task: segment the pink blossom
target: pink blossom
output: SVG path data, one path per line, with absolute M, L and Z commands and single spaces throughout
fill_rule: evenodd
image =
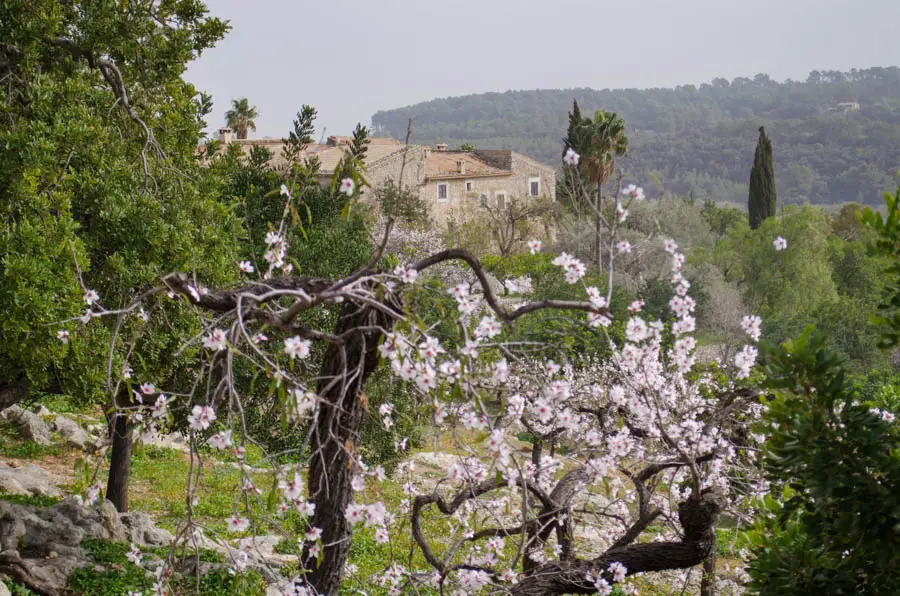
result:
M 292 359 L 298 358 L 303 359 L 307 358 L 310 354 L 311 340 L 305 339 L 298 336 L 295 336 L 284 340 L 284 349 L 288 356 Z
M 216 420 L 216 415 L 212 407 L 206 406 L 195 405 L 192 410 L 192 412 L 188 417 L 189 426 L 192 430 L 199 431 L 205 430 L 209 428 L 212 422 Z
M 250 524 L 249 520 L 245 518 L 240 516 L 234 515 L 227 519 L 227 523 L 229 531 L 234 532 L 244 532 L 249 528 Z
M 203 346 L 214 351 L 219 351 L 224 350 L 227 346 L 226 332 L 221 329 L 213 329 L 203 340 Z

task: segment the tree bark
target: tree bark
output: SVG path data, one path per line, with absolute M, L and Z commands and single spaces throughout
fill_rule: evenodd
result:
M 598 184 L 595 202 L 595 258 L 597 266 L 598 275 L 602 275 L 602 259 L 601 236 L 601 216 L 600 212 L 601 206 L 602 184 Z
M 626 566 L 628 575 L 639 573 L 688 568 L 702 563 L 715 548 L 714 524 L 724 504 L 724 499 L 717 491 L 707 490 L 701 496 L 690 498 L 679 506 L 679 518 L 685 535 L 680 542 L 656 542 L 633 544 L 611 549 L 595 559 L 567 561 L 540 566 L 510 589 L 511 596 L 546 596 L 570 594 L 597 594 L 594 584 L 586 579 L 587 573 L 604 572 L 614 561 Z
M 106 498 L 112 502 L 118 512 L 123 513 L 128 512 L 128 491 L 133 443 L 132 426 L 128 423 L 127 416 L 123 413 L 117 413 L 112 424 L 113 432 L 111 457 L 106 494 Z
M 709 555 L 703 563 L 703 574 L 701 579 L 700 596 L 715 596 L 716 592 L 716 564 L 717 556 L 715 544 Z
M 356 449 L 359 428 L 367 406 L 360 397 L 367 379 L 377 367 L 379 360 L 378 347 L 382 339 L 382 333 L 378 331 L 352 331 L 364 327 L 390 328 L 392 320 L 386 313 L 375 309 L 346 302 L 336 326 L 335 335 L 347 334 L 343 343 L 329 345 L 320 371 L 317 392 L 320 400 L 311 447 L 308 482 L 310 496 L 316 507 L 310 524 L 322 530 L 323 555 L 320 564 L 313 558 L 308 556 L 308 546 L 304 552 L 303 560 L 307 569 L 312 569 L 306 579 L 316 590 L 316 594 L 329 595 L 338 594 L 345 564 L 349 553 L 351 528 L 344 514 L 352 496 L 351 480 L 355 474 Z

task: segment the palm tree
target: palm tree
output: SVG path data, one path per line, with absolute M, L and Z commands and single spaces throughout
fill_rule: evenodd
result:
M 578 120 L 580 113 L 576 102 L 570 118 L 569 130 L 565 141 L 566 148 L 572 148 L 580 155 L 579 170 L 591 189 L 595 191 L 594 199 L 595 219 L 595 256 L 598 266 L 598 272 L 602 272 L 600 239 L 601 229 L 601 209 L 602 187 L 610 178 L 614 172 L 616 156 L 626 155 L 628 140 L 625 134 L 625 120 L 614 112 L 597 110 L 592 118 L 585 117 Z
M 238 139 L 247 139 L 249 128 L 256 132 L 255 119 L 258 115 L 256 107 L 250 105 L 247 98 L 240 98 L 242 99 L 232 100 L 232 109 L 227 111 L 225 115 L 227 126 L 234 130 Z

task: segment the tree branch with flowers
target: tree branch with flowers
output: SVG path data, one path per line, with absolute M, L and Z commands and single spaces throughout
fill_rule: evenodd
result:
M 411 593 L 429 586 L 471 595 L 488 588 L 510 594 L 610 593 L 614 585 L 633 592 L 632 575 L 698 566 L 715 546 L 715 519 L 755 490 L 751 426 L 763 410 L 751 385 L 743 384 L 755 362 L 760 320 L 747 317 L 744 323 L 751 340 L 733 363 L 712 371 L 696 364 L 694 304 L 681 271 L 686 257 L 671 240 L 664 243 L 672 262 L 672 321 L 645 321 L 640 300 L 630 305 L 628 320 L 619 320 L 610 308 L 616 251 L 609 252 L 607 288 L 585 285 L 586 265 L 564 252 L 553 261 L 568 284 L 583 291 L 584 300 L 540 299 L 507 307 L 494 293 L 480 260 L 463 249 L 448 249 L 392 267 L 379 258 L 339 279 L 295 275 L 286 260 L 294 190 L 286 184 L 279 192 L 285 203 L 283 220 L 266 236 L 265 272 L 241 262 L 242 271 L 257 278 L 233 288 L 209 289 L 184 273 L 166 275 L 160 286 L 119 311 L 94 310 L 91 318 L 135 313 L 149 296 L 186 301 L 207 328 L 193 340 L 207 352 L 200 382 L 189 395 L 172 396 L 148 385 L 144 400 L 121 414 L 132 417 L 145 407 L 151 421 L 165 420 L 178 408 L 185 414 L 192 453 L 204 446 L 233 452 L 241 462 L 241 499 L 227 527 L 239 533 L 278 523 L 277 513 L 294 510 L 306 520 L 298 562 L 300 570 L 287 594 L 337 594 L 345 577 L 353 531 L 370 528 L 377 542 L 386 543 L 404 532 L 425 563 L 394 555 L 382 573 L 360 581 L 384 585 L 392 593 Z M 446 436 L 459 452 L 436 486 L 418 487 L 407 468 L 406 498 L 392 511 L 374 488 L 387 479 L 383 467 L 370 468 L 359 453 L 360 426 L 370 412 L 365 391 L 369 378 L 383 366 L 419 396 L 418 413 L 437 438 Z M 277 473 L 279 503 L 271 514 L 242 459 L 248 445 L 263 446 L 248 430 L 245 400 L 249 390 L 237 370 L 252 370 L 273 380 L 270 398 L 280 403 L 285 423 L 302 431 L 300 464 Z M 572 328 L 586 326 L 612 349 L 608 361 L 556 349 L 561 365 L 535 351 L 556 348 L 519 334 L 518 320 L 549 310 L 565 317 Z M 196 541 L 205 528 L 195 521 L 196 489 L 203 463 L 199 459 L 188 480 L 187 515 L 178 532 L 179 540 Z M 453 324 L 438 332 L 436 314 L 421 307 L 420 293 L 446 292 L 456 305 Z M 469 271 L 476 283 L 440 289 L 428 273 L 451 262 Z M 382 404 L 377 414 L 388 431 L 393 425 L 391 404 Z M 359 186 L 348 177 L 339 186 L 348 196 L 357 196 Z M 337 310 L 336 324 L 322 327 L 322 313 Z M 444 520 L 440 536 L 430 531 L 435 515 Z M 642 199 L 641 189 L 628 189 L 633 201 Z M 615 224 L 609 229 L 611 246 L 617 241 Z M 246 567 L 246 560 L 233 561 L 237 573 Z M 592 548 L 583 549 L 587 534 L 592 535 Z M 541 242 L 531 242 L 532 253 L 543 249 Z M 157 593 L 166 593 L 164 572 Z M 530 437 L 524 452 L 520 436 Z

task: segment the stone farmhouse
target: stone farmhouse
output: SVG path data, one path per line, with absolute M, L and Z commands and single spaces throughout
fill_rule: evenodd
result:
M 388 138 L 372 138 L 365 161 L 365 176 L 370 186 L 361 192 L 362 201 L 372 201 L 375 189 L 390 179 L 418 191 L 420 199 L 430 208 L 432 219 L 441 225 L 451 220 L 463 221 L 477 215 L 480 207 L 503 208 L 511 199 L 526 200 L 545 197 L 555 200 L 556 184 L 556 169 L 511 150 L 482 150 L 468 151 L 450 150 L 444 143 L 434 146 L 410 145 Z M 330 136 L 324 144 L 311 145 L 305 153 L 306 157 L 318 156 L 321 164 L 320 183 L 329 184 L 334 171 L 347 149 L 350 137 Z M 252 146 L 263 146 L 271 151 L 275 168 L 285 165 L 281 152 L 283 140 L 274 138 L 237 140 L 229 128 L 219 129 L 219 138 L 224 143 L 239 143 L 247 154 Z

